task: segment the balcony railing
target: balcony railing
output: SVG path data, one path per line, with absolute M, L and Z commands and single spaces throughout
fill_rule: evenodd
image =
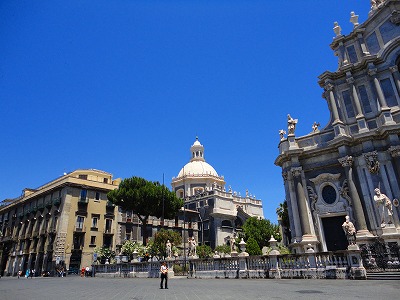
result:
M 105 234 L 112 235 L 113 233 L 113 228 L 105 228 L 104 233 Z
M 75 226 L 75 227 L 74 231 L 77 232 L 85 232 L 86 230 L 86 226 Z

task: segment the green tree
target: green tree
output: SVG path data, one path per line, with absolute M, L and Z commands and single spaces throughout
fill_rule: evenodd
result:
M 196 247 L 196 252 L 200 259 L 201 258 L 207 258 L 211 257 L 213 252 L 211 247 L 207 245 L 201 245 Z
M 257 242 L 253 237 L 249 237 L 246 244 L 246 252 L 250 255 L 262 255 L 262 252 Z
M 283 202 L 279 204 L 279 206 L 276 210 L 277 215 L 280 220 L 280 224 L 281 224 L 283 230 L 283 234 L 284 234 L 290 242 L 291 238 L 290 227 L 290 222 L 289 218 L 287 201 L 285 199 Z
M 144 256 L 147 249 L 142 244 L 127 240 L 122 244 L 121 249 L 122 254 L 128 256 L 130 260 L 131 259 L 133 258 L 133 253 L 136 251 L 138 254 L 138 256 Z
M 157 232 L 151 240 L 149 244 L 149 254 L 156 257 L 160 259 L 166 257 L 166 244 L 168 240 L 169 240 L 171 244 L 176 246 L 181 244 L 182 243 L 182 239 L 181 235 L 177 232 L 170 230 L 161 229 L 161 230 Z
M 142 223 L 143 229 L 143 244 L 146 245 L 148 236 L 147 229 L 147 221 L 150 216 L 154 216 L 158 218 L 165 217 L 163 218 L 171 219 L 175 217 L 179 210 L 183 205 L 183 200 L 176 197 L 177 196 L 166 187 L 157 182 L 148 181 L 139 177 L 133 177 L 122 180 L 118 188 L 108 193 L 107 196 L 110 201 L 125 210 L 131 210 L 136 214 Z
M 265 219 L 259 219 L 255 217 L 248 218 L 244 224 L 243 223 L 241 236 L 247 242 L 251 236 L 257 243 L 261 250 L 264 246 L 268 246 L 271 235 L 273 235 L 276 240 L 280 241 L 279 226 L 270 222 L 269 220 Z
M 214 251 L 217 251 L 217 253 L 223 253 L 227 254 L 231 252 L 231 247 L 229 245 L 223 244 L 225 245 L 220 245 L 216 247 L 215 247 Z
M 101 263 L 104 263 L 107 259 L 111 264 L 111 259 L 112 259 L 116 256 L 115 251 L 112 250 L 106 247 L 97 247 L 99 248 L 95 248 L 94 253 L 96 253 L 98 256 L 98 261 L 99 259 Z

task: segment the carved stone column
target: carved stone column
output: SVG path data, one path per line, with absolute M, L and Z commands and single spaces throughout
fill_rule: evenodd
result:
M 355 220 L 356 218 L 357 239 L 360 236 L 372 236 L 368 230 L 366 223 L 364 212 L 359 195 L 358 194 L 354 181 L 353 172 L 352 168 L 353 160 L 352 156 L 346 156 L 339 159 L 338 160 L 340 164 L 344 167 L 346 176 L 348 183 L 350 195 L 353 204 L 354 210 Z
M 373 68 L 368 70 L 368 74 L 373 78 L 374 85 L 378 96 L 379 103 L 381 107 L 381 112 L 382 122 L 384 125 L 389 124 L 395 124 L 395 123 L 391 114 L 390 109 L 387 105 L 387 103 L 384 95 L 378 78 L 377 77 L 377 68 Z
M 352 96 L 356 109 L 357 114 L 356 117 L 359 129 L 359 132 L 368 131 L 367 125 L 362 110 L 359 98 L 357 92 L 354 82 L 355 82 L 354 78 L 350 76 L 350 77 L 347 78 L 347 82 L 352 92 Z
M 389 68 L 392 73 L 393 77 L 394 80 L 397 88 L 398 93 L 400 93 L 400 77 L 398 69 L 398 66 L 394 65 L 396 66 L 393 66 Z
M 330 104 L 332 111 L 334 119 L 334 123 L 340 122 L 340 120 L 339 116 L 335 99 L 333 91 L 333 84 L 329 83 L 328 82 L 325 86 L 325 90 L 327 91 L 328 95 L 328 100 Z
M 325 87 L 324 88 L 326 92 L 326 97 L 329 102 L 332 112 L 333 116 L 333 120 L 334 119 L 332 124 L 334 128 L 335 133 L 335 137 L 340 136 L 346 135 L 346 132 L 342 121 L 340 120 L 338 111 L 334 94 L 333 90 L 334 86 L 328 79 L 325 83 Z
M 287 193 L 289 196 L 287 200 L 288 200 L 288 209 L 290 204 L 290 206 L 292 214 L 290 219 L 292 238 L 292 242 L 300 240 L 302 235 L 301 231 L 301 227 L 299 215 L 296 213 L 299 211 L 297 201 L 296 191 L 294 182 L 292 174 L 292 172 L 284 172 L 282 175 L 285 182 L 285 188 L 287 189 Z M 293 223 L 293 228 L 292 226 Z
M 312 235 L 308 217 L 307 204 L 306 202 L 307 200 L 301 180 L 301 174 L 302 168 L 300 167 L 296 167 L 298 168 L 292 168 L 291 171 L 294 179 L 294 183 L 296 188 L 296 192 L 298 205 L 300 215 L 300 219 L 302 231 L 303 236 L 304 235 Z

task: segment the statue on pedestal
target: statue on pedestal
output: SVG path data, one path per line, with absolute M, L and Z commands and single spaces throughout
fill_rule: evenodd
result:
M 167 240 L 166 247 L 166 254 L 167 258 L 171 258 L 172 256 L 172 246 L 169 240 Z
M 298 121 L 297 119 L 293 119 L 290 115 L 290 114 L 287 115 L 288 121 L 288 135 L 294 135 L 295 131 L 296 125 Z
M 355 245 L 356 243 L 356 230 L 354 224 L 350 221 L 350 217 L 348 215 L 345 217 L 345 221 L 342 225 L 342 227 L 345 233 L 346 237 L 348 241 L 349 246 L 351 245 Z
M 194 237 L 190 238 L 188 238 L 189 254 L 188 252 L 189 256 L 194 256 L 198 255 L 196 253 L 196 248 L 197 244 Z
M 236 252 L 235 242 L 236 240 L 236 234 L 234 231 L 229 241 L 230 241 L 231 254 L 233 252 Z
M 379 188 L 374 189 L 375 193 L 374 200 L 378 208 L 379 214 L 381 218 L 381 226 L 382 228 L 386 227 L 386 223 L 391 224 L 393 223 L 393 212 L 391 200 L 384 194 L 382 193 L 381 192 Z

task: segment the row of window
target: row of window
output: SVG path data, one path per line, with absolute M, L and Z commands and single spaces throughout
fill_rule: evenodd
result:
M 382 90 L 388 106 L 391 107 L 398 106 L 398 96 L 394 88 L 394 84 L 391 78 L 387 78 L 380 80 Z M 359 98 L 364 115 L 372 112 L 371 104 L 370 99 L 373 98 L 369 96 L 369 93 L 365 85 L 361 85 L 357 87 L 357 89 Z M 341 94 L 346 114 L 348 119 L 356 117 L 356 112 L 353 98 L 350 90 L 344 90 Z
M 77 216 L 76 223 L 76 229 L 80 229 L 83 230 L 84 228 L 85 217 L 83 216 Z M 112 219 L 105 219 L 105 232 L 111 232 L 112 226 Z M 98 224 L 99 218 L 98 216 L 94 216 L 92 217 L 91 228 L 98 228 Z

